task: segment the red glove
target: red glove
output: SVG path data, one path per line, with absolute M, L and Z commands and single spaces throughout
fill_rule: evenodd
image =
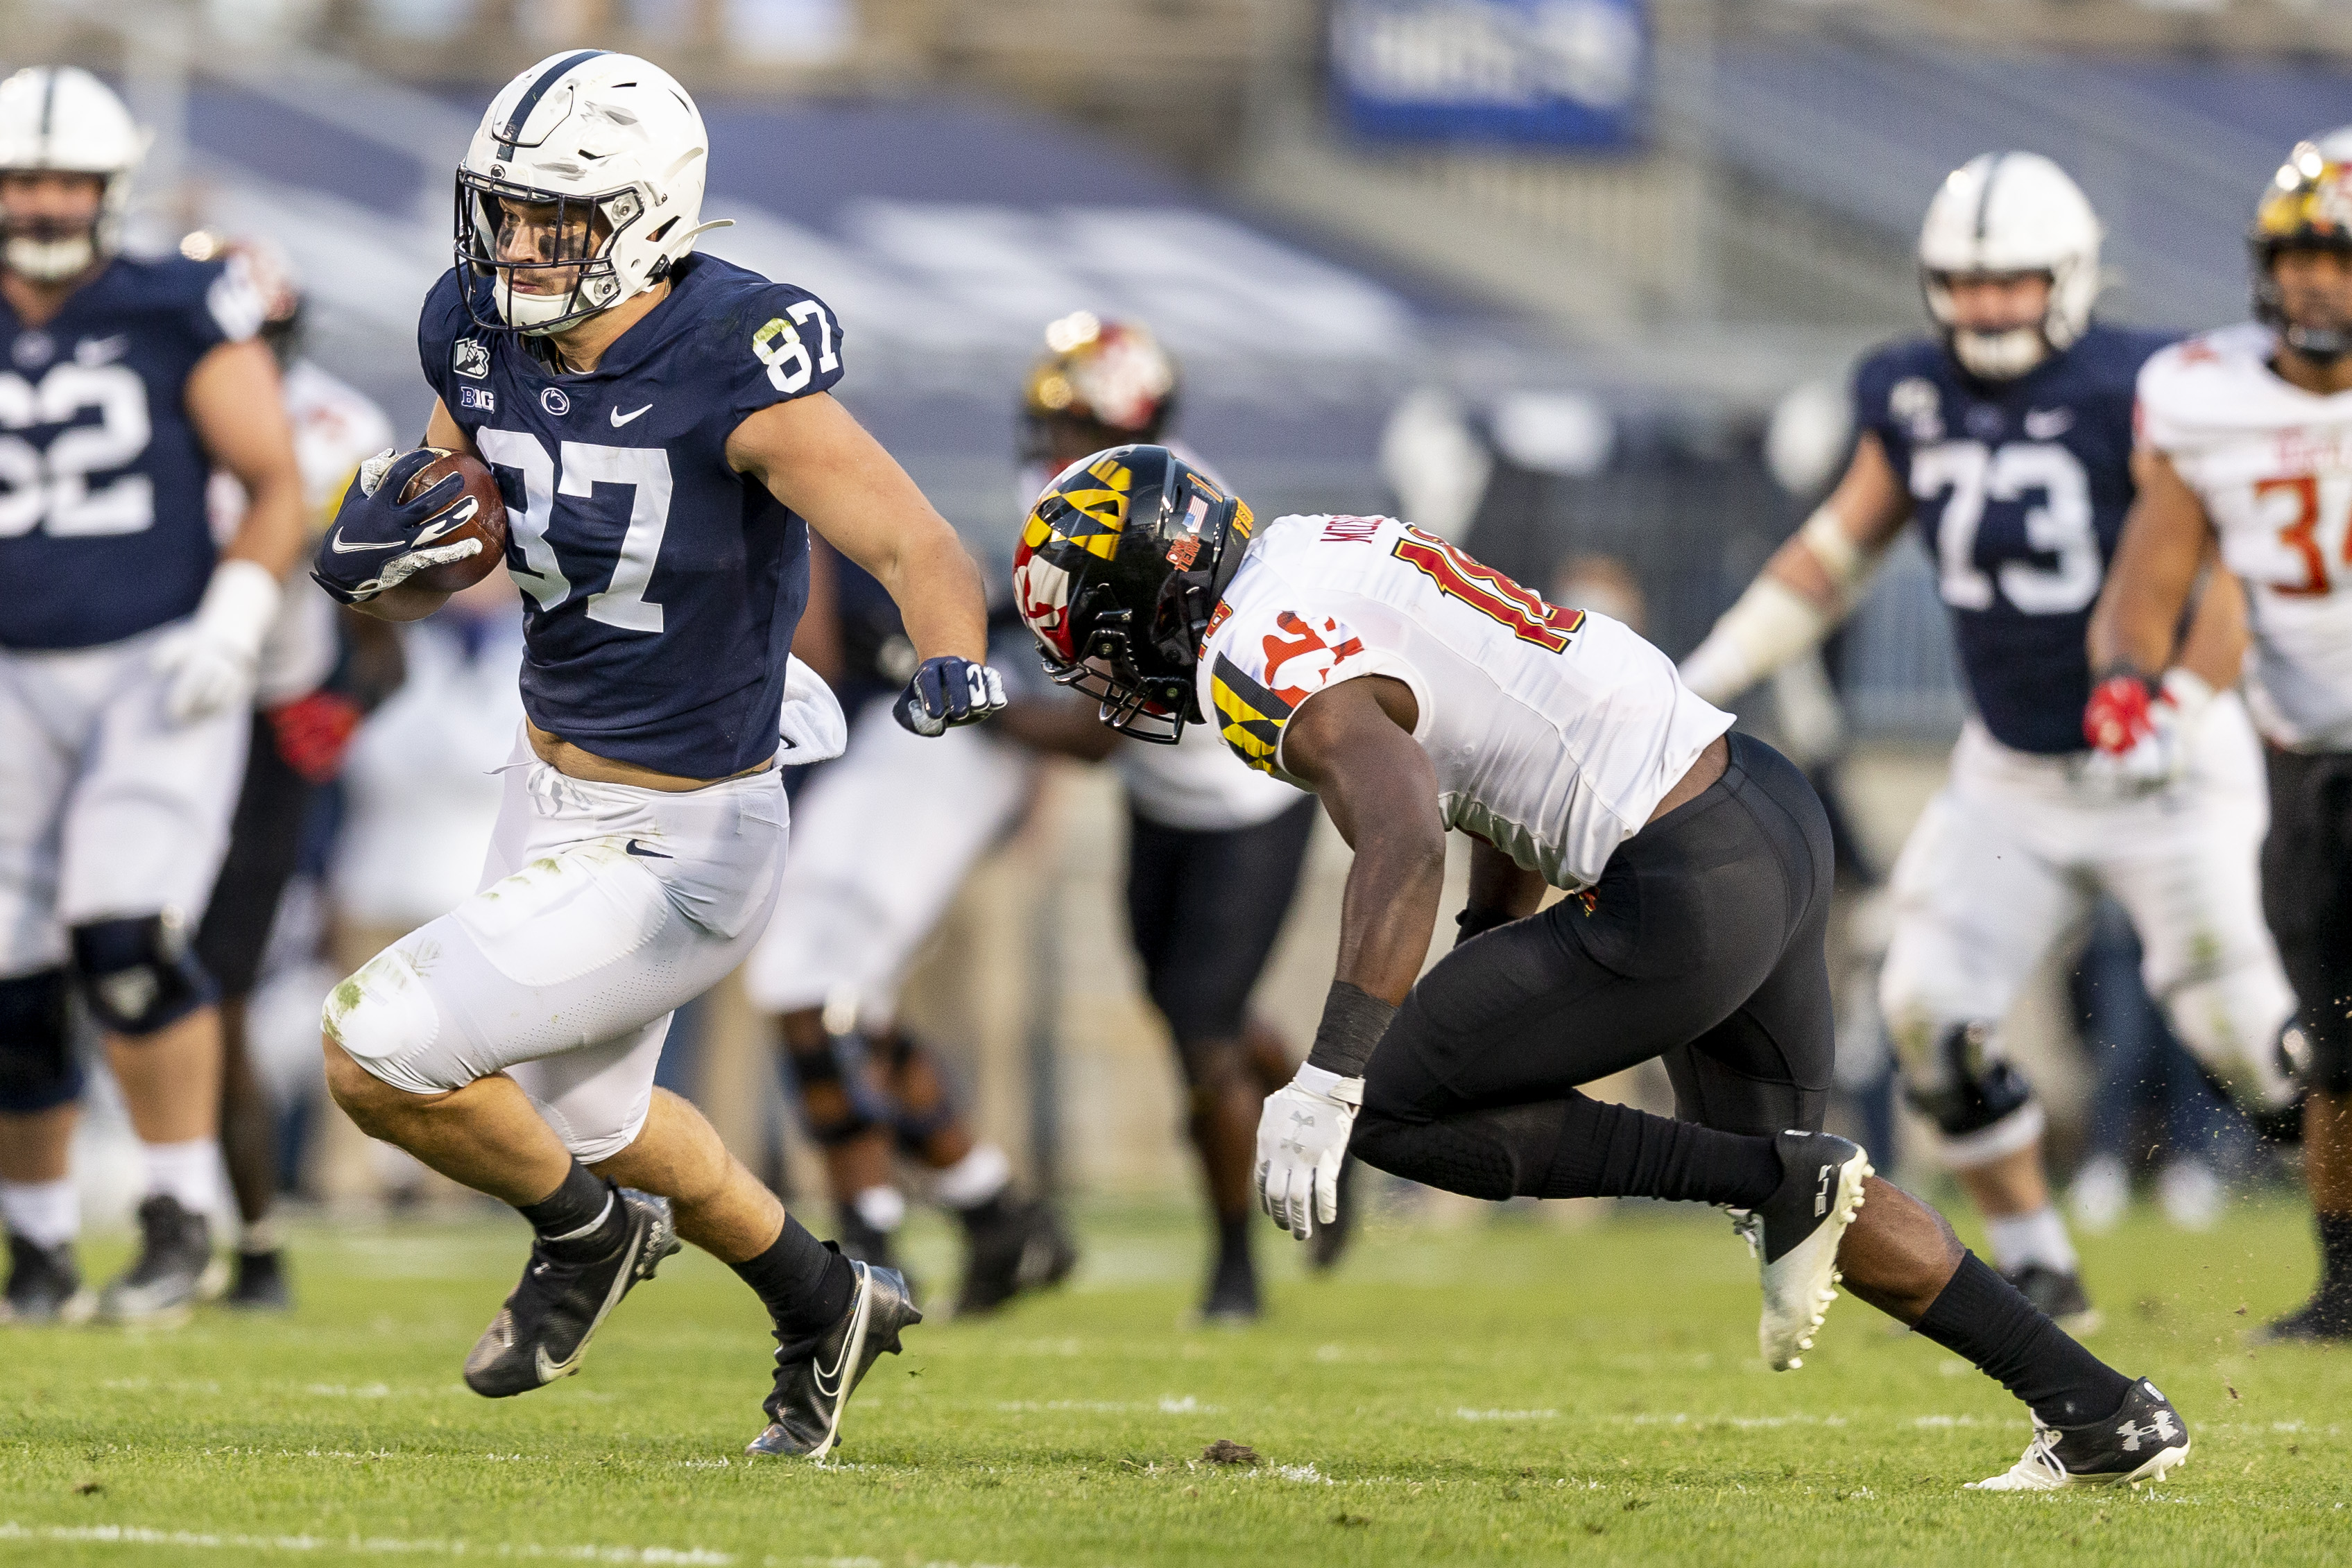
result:
M 271 726 L 279 755 L 307 783 L 322 784 L 333 779 L 339 771 L 362 716 L 359 706 L 345 695 L 322 690 L 267 710 L 266 716 Z
M 2151 711 L 2154 695 L 2147 682 L 2137 674 L 2116 674 L 2100 682 L 2092 692 L 2084 715 L 2084 733 L 2091 747 L 2116 758 L 2129 753 L 2155 733 L 2156 726 Z

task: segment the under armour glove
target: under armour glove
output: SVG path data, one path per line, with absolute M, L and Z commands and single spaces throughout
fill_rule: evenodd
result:
M 461 507 L 469 507 L 462 477 L 453 473 L 405 504 L 398 498 L 417 473 L 436 460 L 437 454 L 423 449 L 397 455 L 388 449 L 363 463 L 317 554 L 311 576 L 331 597 L 345 604 L 364 602 L 398 585 L 421 570 L 476 555 L 483 547 L 477 538 L 433 547 L 428 542 L 446 528 Z M 421 538 L 429 548 L 416 548 Z
M 1337 1223 L 1339 1175 L 1365 1086 L 1362 1077 L 1345 1077 L 1308 1064 L 1300 1067 L 1291 1082 L 1265 1099 L 1258 1132 L 1255 1179 L 1262 1207 L 1273 1219 L 1302 1241 L 1312 1235 L 1317 1221 L 1328 1226 Z
M 256 561 L 232 558 L 216 565 L 195 615 L 158 640 L 153 651 L 154 668 L 165 678 L 164 705 L 167 716 L 176 725 L 199 721 L 251 701 L 260 649 L 276 618 L 283 593 L 277 576 Z
M 993 668 L 953 656 L 940 656 L 924 661 L 892 709 L 898 723 L 908 731 L 923 737 L 940 737 L 948 727 L 982 722 L 1004 708 L 1007 700 L 1002 677 Z

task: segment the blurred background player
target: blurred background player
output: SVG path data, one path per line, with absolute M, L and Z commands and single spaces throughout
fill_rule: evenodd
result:
M 313 582 L 290 582 L 260 655 L 250 737 L 226 852 L 194 943 L 196 957 L 219 988 L 222 1051 L 220 1134 L 241 1228 L 226 1302 L 236 1307 L 282 1308 L 291 1304 L 277 1236 L 269 1218 L 279 1181 L 278 1110 L 256 1067 L 247 1027 L 248 1008 L 282 896 L 293 873 L 319 793 L 337 774 L 362 718 L 383 702 L 401 679 L 402 645 L 394 627 L 336 606 Z M 306 300 L 290 260 L 275 242 L 251 236 L 229 240 L 199 230 L 183 241 L 182 254 L 195 260 L 236 256 L 263 307 L 259 336 L 278 362 L 303 488 L 304 521 L 313 534 L 324 526 L 362 460 L 394 441 L 392 422 L 373 401 L 301 355 Z M 246 496 L 232 476 L 215 474 L 210 496 L 216 535 L 242 516 Z
M 2261 196 L 2251 234 L 2255 321 L 2188 340 L 2149 361 L 2139 379 L 2140 446 L 2133 464 L 2140 492 L 2091 631 L 2090 655 L 2098 676 L 2083 724 L 2104 751 L 2126 758 L 2162 741 L 2179 724 L 2171 633 L 2219 547 L 2221 562 L 2246 583 L 2254 641 L 2249 689 L 2268 750 L 2271 832 L 2262 855 L 2263 908 L 2301 1002 L 2286 1040 L 2307 1092 L 2302 1122 L 2305 1168 L 2321 1250 L 2321 1277 L 2309 1301 L 2261 1332 L 2267 1340 L 2352 1340 L 2352 1030 L 2343 999 L 2352 993 L 2352 858 L 2346 810 L 2352 799 L 2352 572 L 2343 565 L 2352 486 L 2352 127 L 2297 145 Z
M 263 312 L 241 265 L 119 255 L 131 181 L 147 140 L 115 94 L 84 70 L 33 68 L 0 81 L 0 423 L 9 430 L 0 477 L 0 1211 L 11 1237 L 10 1312 L 37 1319 L 80 1311 L 68 1148 L 83 1080 L 68 1036 L 68 988 L 76 986 L 98 1023 L 143 1153 L 139 1253 L 99 1303 L 110 1318 L 142 1322 L 177 1313 L 196 1295 L 212 1257 L 207 1216 L 218 1197 L 219 994 L 190 943 L 226 843 L 260 653 L 283 598 L 279 582 L 301 548 L 302 485 L 270 351 L 255 339 Z M 206 514 L 205 483 L 215 468 L 234 476 L 250 499 L 226 547 L 216 549 Z
M 1853 395 L 1860 436 L 1845 478 L 1682 666 L 1694 692 L 1725 702 L 1817 643 L 1853 609 L 1873 567 L 1913 516 L 1936 561 L 1973 704 L 1946 783 L 1912 832 L 1895 872 L 1893 928 L 1880 994 L 1911 1103 L 1938 1127 L 1943 1157 L 1985 1218 L 1997 1268 L 2049 1315 L 2087 1327 L 2092 1309 L 2042 1164 L 2041 1105 L 2000 1047 L 2001 1023 L 2027 978 L 2103 887 L 2127 910 L 2145 945 L 2144 977 L 2184 1042 L 2257 1107 L 2277 1108 L 2292 1096 L 2273 1050 L 2293 999 L 2261 919 L 2255 859 L 2264 823 L 2258 746 L 2234 688 L 2244 636 L 2241 594 L 2224 575 L 2210 580 L 2177 649 L 2168 639 L 2147 668 L 2166 668 L 2165 733 L 2106 767 L 2087 754 L 2081 713 L 2091 686 L 2084 629 L 2135 487 L 2130 466 L 2135 377 L 2164 337 L 2094 324 L 2101 230 L 2088 202 L 2063 171 L 2043 157 L 2018 152 L 1982 155 L 1951 173 L 1930 204 L 1917 246 L 1923 287 L 1939 335 L 1881 349 L 1857 371 Z
M 898 1267 L 894 1239 L 908 1208 L 893 1164 L 901 1155 L 927 1172 L 929 1197 L 957 1218 L 965 1245 L 958 1313 L 988 1312 L 1023 1290 L 1060 1281 L 1077 1254 L 1051 1203 L 1018 1192 L 1008 1155 L 971 1132 L 931 1051 L 899 1019 L 899 991 L 908 971 L 975 863 L 1013 829 L 1032 800 L 1035 764 L 1023 749 L 981 729 L 962 728 L 924 739 L 894 721 L 889 705 L 918 663 L 897 605 L 876 578 L 820 542 L 812 548 L 810 606 L 794 638 L 794 650 L 835 688 L 850 718 L 849 744 L 841 758 L 806 771 L 793 799 L 793 851 L 782 870 L 776 909 L 743 972 L 748 995 L 773 1023 L 803 1123 L 824 1164 L 842 1249 L 877 1266 Z
M 1018 696 L 999 722 L 1003 732 L 1062 755 L 1113 763 L 1128 797 L 1129 838 L 1125 893 L 1129 931 L 1153 1006 L 1166 1022 L 1186 1087 L 1185 1132 L 1196 1153 L 1217 1239 L 1200 1312 L 1207 1322 L 1243 1322 L 1257 1318 L 1262 1305 L 1252 1250 L 1250 1173 L 1264 1097 L 1288 1081 L 1295 1065 L 1284 1040 L 1247 1005 L 1294 901 L 1318 812 L 1315 801 L 1237 763 L 1207 727 L 1189 727 L 1172 746 L 1132 740 L 1097 721 L 1097 704 L 1048 690 Z M 1181 400 L 1177 364 L 1145 326 L 1078 312 L 1052 323 L 1024 387 L 1024 510 L 1069 465 L 1109 446 L 1164 441 Z M 1313 1239 L 1311 1258 L 1320 1266 L 1335 1261 L 1349 1232 L 1337 1226 Z

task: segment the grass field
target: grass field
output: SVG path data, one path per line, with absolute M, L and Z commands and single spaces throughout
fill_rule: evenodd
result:
M 2094 1343 L 2124 1368 L 2154 1375 L 2195 1427 L 2196 1453 L 2167 1485 L 2136 1492 L 1988 1497 L 1958 1489 L 2012 1462 L 2027 1430 L 2019 1406 L 1969 1368 L 1843 1299 L 1803 1371 L 1772 1375 L 1755 1354 L 1753 1269 L 1722 1222 L 1667 1214 L 1571 1232 L 1511 1218 L 1453 1230 L 1377 1226 L 1335 1279 L 1307 1280 L 1277 1260 L 1270 1322 L 1244 1333 L 1185 1327 L 1199 1239 L 1174 1212 L 1094 1212 L 1076 1286 L 985 1323 L 926 1325 L 880 1364 L 852 1408 L 837 1465 L 744 1460 L 766 1380 L 759 1310 L 724 1270 L 696 1253 L 677 1258 L 606 1326 L 579 1378 L 507 1403 L 479 1401 L 459 1385 L 457 1364 L 516 1273 L 523 1234 L 513 1221 L 299 1231 L 295 1249 L 303 1308 L 289 1322 L 206 1314 L 178 1333 L 0 1330 L 0 1561 L 46 1563 L 532 1558 L 635 1563 L 985 1564 L 1571 1563 L 2274 1563 L 2352 1562 L 2352 1352 L 2245 1351 L 2240 1332 L 2298 1298 L 2309 1281 L 2308 1220 L 2275 1204 L 2240 1209 L 2220 1232 L 2186 1237 L 2143 1218 L 2087 1249 L 2112 1321 Z M 1257 1467 L 1201 1463 L 1219 1437 L 1255 1447 Z

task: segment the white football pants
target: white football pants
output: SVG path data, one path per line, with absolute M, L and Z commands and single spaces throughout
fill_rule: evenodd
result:
M 2225 692 L 2204 711 L 2192 739 L 2188 777 L 2167 789 L 2129 795 L 2084 767 L 2084 758 L 2031 756 L 2000 746 L 1972 718 L 1954 752 L 1948 781 L 1926 808 L 1894 872 L 1894 931 L 1881 977 L 1881 1004 L 1908 1084 L 1933 1092 L 1953 1067 L 1942 1044 L 1955 1029 L 1981 1025 L 1999 1055 L 2000 1026 L 2024 983 L 2053 946 L 2086 920 L 2092 898 L 2104 891 L 2126 910 L 2143 945 L 2143 978 L 2181 1041 L 2247 1102 L 2275 1108 L 2290 1096 L 2274 1046 L 2295 1005 L 2262 912 L 2257 859 L 2269 819 L 2260 746 L 2239 696 Z M 2042 1132 L 2042 1108 L 2032 1101 L 1983 1129 L 1943 1141 L 1944 1160 L 1958 1169 L 1981 1165 L 2030 1145 Z
M 772 1015 L 823 1006 L 839 998 L 856 998 L 861 1019 L 873 1028 L 892 1019 L 902 978 L 977 861 L 1015 823 L 1027 800 L 1035 766 L 1028 753 L 971 727 L 953 727 L 933 739 L 912 735 L 897 725 L 887 702 L 873 702 L 855 719 L 845 754 L 813 778 L 797 800 L 793 851 L 783 868 L 777 911 L 745 967 L 745 988 L 755 1005 Z
M 520 741 L 478 894 L 375 956 L 330 995 L 323 1030 L 375 1078 L 411 1093 L 436 1094 L 505 1071 L 523 1088 L 571 1152 L 590 1165 L 614 1155 L 635 1140 L 648 1113 L 656 1067 L 673 1010 L 709 989 L 743 961 L 773 908 L 787 836 L 787 804 L 777 769 L 679 794 L 572 779 L 536 760 Z
M 183 726 L 163 712 L 166 681 L 153 670 L 153 648 L 172 626 L 99 647 L 58 652 L 0 650 L 0 978 L 53 967 L 68 960 L 67 927 L 89 921 L 163 913 L 176 915 L 193 936 L 220 867 L 247 751 L 250 711 L 244 705 Z

